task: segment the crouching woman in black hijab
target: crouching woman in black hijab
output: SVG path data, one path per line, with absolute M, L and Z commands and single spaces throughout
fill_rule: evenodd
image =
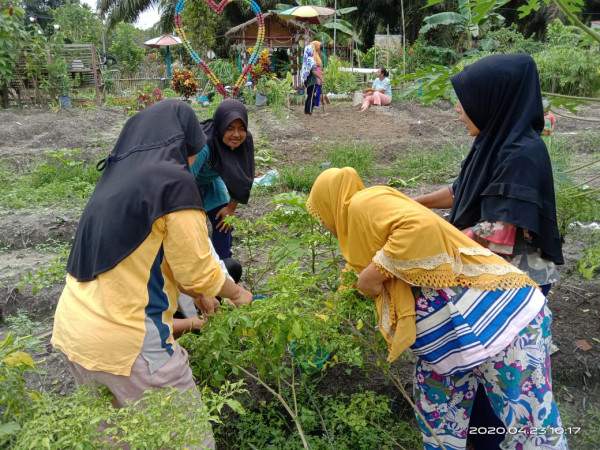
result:
M 451 208 L 450 222 L 474 240 L 510 262 L 529 275 L 540 287 L 545 296 L 552 285 L 559 278 L 555 265 L 564 264 L 557 221 L 552 169 L 549 154 L 540 136 L 544 126 L 542 99 L 537 68 L 534 59 L 524 53 L 486 56 L 450 78 L 459 100 L 456 110 L 470 135 L 475 137 L 473 145 L 462 165 L 460 173 L 452 185 L 414 199 L 425 206 L 438 209 Z M 519 396 L 534 398 L 525 386 L 515 385 L 515 404 L 495 405 L 493 411 L 488 398 L 492 391 L 490 387 L 479 384 L 471 415 L 470 430 L 485 426 L 497 431 L 493 434 L 480 434 L 468 435 L 476 449 L 492 450 L 499 447 L 504 437 L 507 410 L 518 408 Z M 549 333 L 540 340 L 546 363 L 550 367 L 549 348 L 551 344 L 551 337 Z M 549 379 L 543 380 L 545 392 L 551 392 L 552 385 Z M 566 448 L 566 442 L 563 438 L 556 445 L 543 448 Z M 516 437 L 507 435 L 505 442 Z M 540 436 L 540 446 L 545 441 Z M 546 318 L 550 324 L 551 315 Z
M 234 215 L 238 203 L 246 204 L 249 199 L 254 179 L 254 146 L 252 134 L 248 130 L 248 115 L 245 106 L 236 99 L 226 99 L 219 104 L 212 119 L 201 122 L 202 131 L 207 135 L 207 142 L 198 154 L 194 163 L 191 167 L 191 171 L 201 191 L 206 208 L 207 214 L 212 226 L 211 240 L 219 257 L 224 260 L 231 257 L 232 235 L 230 226 L 224 223 L 225 217 Z
M 114 396 L 116 407 L 141 398 L 145 390 L 173 386 L 181 391 L 196 391 L 185 350 L 173 339 L 172 323 L 180 288 L 190 293 L 228 297 L 235 305 L 250 304 L 252 294 L 227 278 L 211 254 L 202 199 L 189 169 L 196 155 L 205 145 L 206 138 L 192 109 L 179 100 L 164 100 L 140 112 L 127 121 L 112 152 L 105 161 L 104 171 L 81 217 L 67 266 L 66 284 L 56 310 L 52 344 L 64 354 L 77 383 L 95 383 L 106 386 Z M 201 444 L 214 449 L 214 441 L 208 428 L 202 442 L 190 442 L 194 447 Z

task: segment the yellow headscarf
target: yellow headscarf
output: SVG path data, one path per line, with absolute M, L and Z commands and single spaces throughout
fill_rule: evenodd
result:
M 313 46 L 315 50 L 313 57 L 317 65 L 317 66 L 322 67 L 323 65 L 322 61 L 319 54 L 321 47 L 321 42 L 319 41 L 313 41 L 308 45 L 313 45 Z
M 351 168 L 326 170 L 317 178 L 307 202 L 307 211 L 336 233 L 343 256 L 352 268 L 359 273 L 373 262 L 380 271 L 391 278 L 384 283 L 383 293 L 376 300 L 381 332 L 389 344 L 388 360 L 393 361 L 416 340 L 415 307 L 411 286 L 429 287 L 436 289 L 459 286 L 489 290 L 536 286 L 534 282 L 520 270 L 475 242 L 430 210 L 392 188 L 380 186 L 365 189 L 357 172 Z

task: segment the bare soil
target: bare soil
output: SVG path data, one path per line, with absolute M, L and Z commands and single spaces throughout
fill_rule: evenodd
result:
M 416 102 L 407 102 L 361 112 L 347 103 L 331 104 L 317 110 L 313 116 L 305 116 L 300 105 L 275 114 L 269 109 L 251 108 L 251 130 L 255 136 L 265 136 L 278 161 L 274 166 L 312 165 L 322 151 L 335 142 L 366 142 L 374 145 L 377 168 L 389 168 L 405 152 L 416 149 L 430 150 L 452 145 L 468 146 L 472 141 L 449 103 L 426 107 Z M 26 271 L 35 271 L 57 255 L 50 250 L 39 250 L 39 245 L 49 241 L 68 242 L 73 237 L 81 211 L 68 205 L 40 210 L 0 210 L 0 317 L 4 319 L 20 310 L 27 311 L 40 323 L 38 327 L 45 349 L 37 356 L 45 359 L 46 374 L 29 380 L 32 385 L 66 394 L 73 389 L 74 383 L 66 367 L 49 343 L 52 315 L 63 286 L 57 285 L 34 294 L 29 287 L 19 293 L 15 286 Z M 562 279 L 550 292 L 549 303 L 554 315 L 553 338 L 559 349 L 552 357 L 555 391 L 560 405 L 569 415 L 570 425 L 586 427 L 588 417 L 583 413 L 593 408 L 600 410 L 600 280 L 585 281 L 574 272 L 574 265 L 582 256 L 585 235 L 570 234 L 564 245 L 565 265 L 560 268 Z M 0 111 L 0 158 L 21 170 L 32 158 L 42 157 L 47 150 L 82 148 L 85 159 L 96 160 L 110 151 L 127 117 L 121 109 L 113 108 L 74 109 L 56 111 L 35 109 Z M 577 162 L 585 163 L 598 156 L 599 129 L 597 124 L 559 116 L 556 135 L 567 137 L 570 145 L 577 150 Z M 329 393 L 346 392 L 359 384 L 366 389 L 390 393 L 393 389 L 378 378 L 357 378 L 357 374 L 338 369 L 322 380 L 319 388 Z M 259 217 L 269 210 L 269 196 L 255 195 L 248 206 L 241 206 L 238 213 L 243 217 Z M 426 184 L 404 191 L 409 195 L 432 191 L 440 186 Z M 580 116 L 600 118 L 600 107 L 583 107 Z M 584 339 L 594 348 L 586 351 L 579 350 L 575 341 Z M 375 176 L 366 181 L 369 185 L 386 183 L 387 179 Z M 410 380 L 410 366 L 400 368 L 405 380 Z M 597 166 L 578 176 L 597 173 Z M 0 332 L 8 331 L 5 325 Z

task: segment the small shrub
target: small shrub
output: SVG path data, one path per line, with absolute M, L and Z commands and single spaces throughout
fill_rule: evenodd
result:
M 358 84 L 355 75 L 351 72 L 343 71 L 339 69 L 342 67 L 346 67 L 349 65 L 343 62 L 333 55 L 327 59 L 327 65 L 323 72 L 323 88 L 325 93 L 334 93 L 338 94 L 345 93 L 351 93 L 357 89 L 358 89 Z
M 195 78 L 194 72 L 185 69 L 180 70 L 174 70 L 172 80 L 171 82 L 174 90 L 176 92 L 184 98 L 187 99 L 190 97 L 195 95 L 198 89 L 198 84 Z

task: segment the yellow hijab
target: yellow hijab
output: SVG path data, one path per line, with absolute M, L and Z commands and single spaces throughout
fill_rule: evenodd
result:
M 388 360 L 393 361 L 407 348 L 416 340 L 415 307 L 411 286 L 418 286 L 438 289 L 457 286 L 470 287 L 487 290 L 514 288 L 526 286 L 537 286 L 530 278 L 517 268 L 473 241 L 457 229 L 428 209 L 392 188 L 381 186 L 365 188 L 357 172 L 351 168 L 325 170 L 316 180 L 307 203 L 307 211 L 337 235 L 342 254 L 350 266 L 359 273 L 372 262 L 383 273 L 391 278 L 384 283 L 383 292 L 376 300 L 381 332 L 389 344 Z
M 317 66 L 322 67 L 323 65 L 322 61 L 319 54 L 321 47 L 321 42 L 319 41 L 313 41 L 308 45 L 313 45 L 313 46 L 315 50 L 313 57 L 317 65 Z

